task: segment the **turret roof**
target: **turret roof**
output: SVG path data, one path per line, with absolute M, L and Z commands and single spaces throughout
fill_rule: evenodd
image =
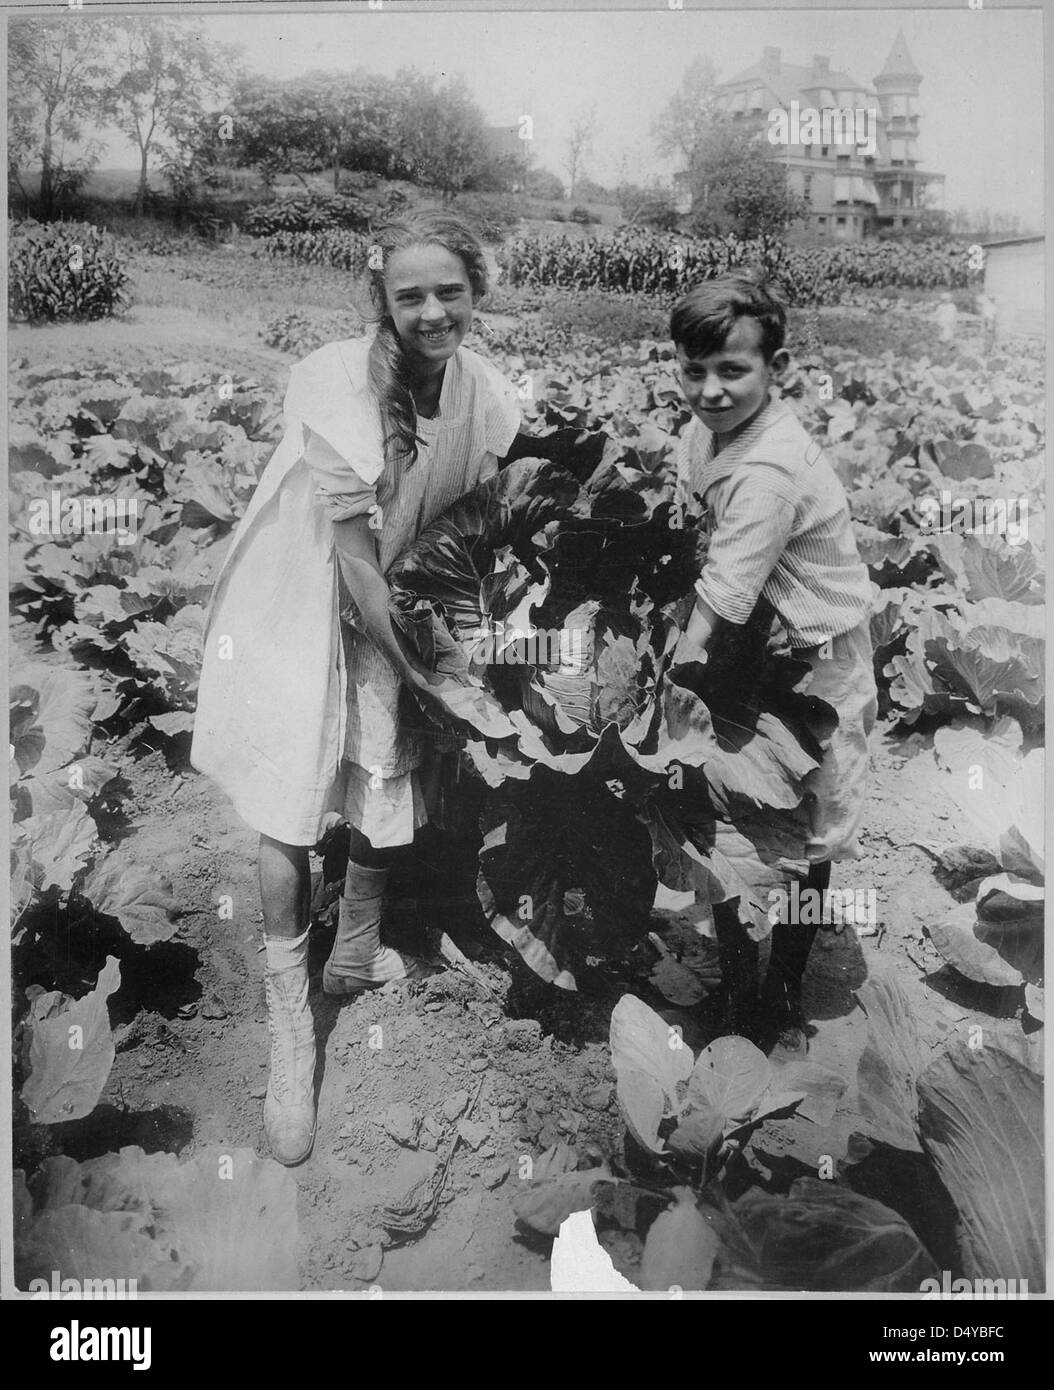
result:
M 899 29 L 882 71 L 879 76 L 883 78 L 904 76 L 917 77 L 922 77 L 910 55 L 902 29 Z

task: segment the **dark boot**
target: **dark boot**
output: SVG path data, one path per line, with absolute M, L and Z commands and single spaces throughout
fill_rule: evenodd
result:
M 808 1047 L 808 1029 L 802 1006 L 802 982 L 810 951 L 820 923 L 807 924 L 779 922 L 773 926 L 770 955 L 764 984 L 761 994 L 761 1007 L 764 1019 L 763 1044 L 767 1051 L 774 1047 L 791 1052 L 806 1052 Z M 802 887 L 825 894 L 829 886 L 831 867 L 830 861 L 811 865 Z
M 752 1037 L 756 1026 L 758 1010 L 758 944 L 747 935 L 747 928 L 739 919 L 735 907 L 725 903 L 714 905 L 714 915 L 721 971 L 719 1036 L 735 1035 Z

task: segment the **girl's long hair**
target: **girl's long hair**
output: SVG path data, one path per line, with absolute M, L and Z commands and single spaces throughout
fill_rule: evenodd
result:
M 457 217 L 441 211 L 421 211 L 379 226 L 369 236 L 368 260 L 362 286 L 367 314 L 379 324 L 368 355 L 368 381 L 380 407 L 386 460 L 404 457 L 409 467 L 418 460 L 417 414 L 412 395 L 410 366 L 386 302 L 385 277 L 393 253 L 414 246 L 439 246 L 458 257 L 463 264 L 471 289 L 474 306 L 486 295 L 490 283 L 482 244 L 470 227 Z

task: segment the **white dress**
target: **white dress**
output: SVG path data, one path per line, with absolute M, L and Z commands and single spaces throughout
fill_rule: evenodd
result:
M 436 418 L 417 421 L 424 442 L 414 466 L 384 465 L 379 414 L 367 382 L 368 338 L 327 344 L 292 368 L 284 406 L 287 428 L 237 529 L 214 589 L 206 629 L 191 762 L 226 791 L 239 815 L 255 830 L 288 844 L 314 845 L 333 818 L 345 817 L 378 847 L 409 842 L 426 816 L 417 773 L 424 755 L 419 741 L 398 717 L 402 687 L 394 668 L 363 632 L 356 630 L 341 583 L 331 523 L 376 510 L 378 555 L 383 572 L 444 509 L 495 471 L 518 431 L 520 416 L 513 390 L 494 367 L 464 346 L 447 362 Z

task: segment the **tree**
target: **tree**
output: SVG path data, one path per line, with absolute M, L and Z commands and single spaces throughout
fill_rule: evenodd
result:
M 525 190 L 529 195 L 542 199 L 558 200 L 563 199 L 565 191 L 563 183 L 557 175 L 546 169 L 540 168 L 529 168 L 526 176 Z
M 54 215 L 58 200 L 77 185 L 98 160 L 104 146 L 96 137 L 84 142 L 84 127 L 102 119 L 106 94 L 113 77 L 108 51 L 112 42 L 113 22 L 104 19 L 82 24 L 65 19 L 58 22 L 35 20 L 11 21 L 10 30 L 8 110 L 8 171 L 29 206 L 29 199 L 19 175 L 39 162 L 40 176 L 38 199 L 40 215 L 46 220 Z M 78 155 L 67 154 L 67 143 L 80 147 Z
M 407 171 L 407 163 L 398 150 L 398 131 L 403 117 L 404 97 L 396 81 L 359 69 L 349 73 L 315 71 L 289 84 L 289 93 L 301 118 L 315 125 L 318 142 L 319 167 L 331 169 L 334 193 L 338 191 L 343 170 L 363 170 L 391 177 Z
M 657 184 L 644 187 L 628 182 L 621 182 L 615 190 L 618 206 L 627 224 L 631 226 L 640 226 L 662 231 L 674 231 L 681 222 L 670 191 Z
M 616 201 L 614 193 L 602 184 L 586 176 L 580 176 L 578 182 L 576 190 L 577 200 L 614 205 Z
M 717 100 L 717 73 L 709 58 L 696 58 L 683 75 L 680 86 L 655 123 L 653 131 L 660 153 L 667 156 L 679 156 L 684 170 L 690 168 L 707 137 L 718 113 Z
M 1004 235 L 1011 236 L 1018 234 L 1021 229 L 1021 219 L 1019 215 L 1006 212 L 992 213 L 987 207 L 970 213 L 964 208 L 959 208 L 952 217 L 952 230 L 980 237 Z
M 217 121 L 217 141 L 214 146 L 217 163 L 222 157 L 234 166 L 257 170 L 269 189 L 280 174 L 293 174 L 307 187 L 306 175 L 323 167 L 322 143 L 316 113 L 291 83 L 255 74 L 247 74 L 237 80 L 229 104 Z
M 789 224 L 807 214 L 806 201 L 790 189 L 784 164 L 772 155 L 772 148 L 760 130 L 722 115 L 714 115 L 698 141 L 687 175 L 692 198 L 691 227 L 698 235 L 722 235 L 730 232 L 743 237 L 783 233 Z
M 227 45 L 219 45 L 206 36 L 199 25 L 165 19 L 129 18 L 118 23 L 117 61 L 121 72 L 108 97 L 108 115 L 139 151 L 140 168 L 135 207 L 137 215 L 143 214 L 148 188 L 150 158 L 162 158 L 171 169 L 172 163 L 189 162 L 200 147 L 202 124 L 235 79 L 234 49 Z
M 569 186 L 568 197 L 573 200 L 576 196 L 578 182 L 582 172 L 583 162 L 591 147 L 596 123 L 595 108 L 591 107 L 588 112 L 579 115 L 571 124 L 565 143 L 565 155 L 564 164 L 569 176 Z
M 402 90 L 403 98 L 396 133 L 396 148 L 415 181 L 440 190 L 446 199 L 464 188 L 489 165 L 490 159 L 483 114 L 460 77 L 439 84 L 433 75 L 426 76 L 414 70 L 401 70 L 396 77 L 396 85 Z
M 729 232 L 745 236 L 783 232 L 790 223 L 808 212 L 804 200 L 790 190 L 785 169 L 757 127 L 724 114 L 720 109 L 716 69 L 707 58 L 697 58 L 685 71 L 680 86 L 653 127 L 660 154 L 678 156 L 692 197 L 691 226 L 699 235 L 722 235 Z

